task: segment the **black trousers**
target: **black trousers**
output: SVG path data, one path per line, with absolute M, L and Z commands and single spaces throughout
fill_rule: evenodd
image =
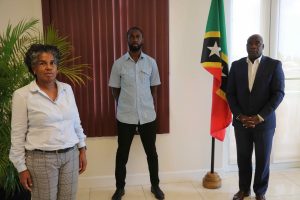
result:
M 118 133 L 118 147 L 116 155 L 116 164 L 115 168 L 116 188 L 124 188 L 125 184 L 126 172 L 126 166 L 128 159 L 130 148 L 134 135 L 136 132 L 136 128 L 138 128 L 143 146 L 147 157 L 148 167 L 150 175 L 150 181 L 153 186 L 158 186 L 159 182 L 158 171 L 158 157 L 155 144 L 156 140 L 156 135 L 157 125 L 155 121 L 141 125 L 129 124 L 124 123 L 117 121 Z
M 257 130 L 249 128 L 250 129 L 235 129 L 235 134 L 237 150 L 237 157 L 239 172 L 239 189 L 246 192 L 250 191 L 252 175 L 252 158 L 253 148 L 255 151 L 255 173 L 254 178 L 253 189 L 256 195 L 264 195 L 266 192 L 268 187 L 269 177 L 270 156 L 272 147 L 272 143 L 275 130 L 274 129 L 268 130 Z

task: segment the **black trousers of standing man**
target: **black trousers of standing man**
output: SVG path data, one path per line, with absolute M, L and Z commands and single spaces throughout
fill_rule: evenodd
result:
M 155 144 L 156 140 L 156 133 L 157 127 L 156 120 L 142 125 L 138 124 L 139 125 L 133 124 L 128 124 L 117 121 L 118 131 L 118 147 L 116 157 L 116 165 L 115 169 L 116 187 L 119 188 L 124 188 L 125 184 L 126 172 L 126 165 L 128 160 L 131 144 L 137 128 L 140 134 L 140 136 L 147 158 L 148 166 L 150 175 L 150 179 L 152 186 L 159 186 L 158 167 L 158 157 Z
M 235 134 L 237 150 L 237 157 L 239 172 L 239 190 L 246 192 L 250 191 L 252 175 L 252 158 L 253 148 L 255 151 L 255 171 L 253 187 L 254 192 L 257 196 L 261 195 L 265 195 L 268 187 L 270 168 L 270 156 L 272 147 L 272 143 L 275 130 L 274 129 L 266 130 L 257 130 L 249 128 L 247 129 L 239 129 L 235 128 Z

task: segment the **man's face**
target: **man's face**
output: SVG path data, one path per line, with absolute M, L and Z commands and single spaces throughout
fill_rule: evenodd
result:
M 255 60 L 256 59 L 262 55 L 262 52 L 264 48 L 263 39 L 258 35 L 251 35 L 247 41 L 247 46 L 246 44 L 249 59 L 251 60 Z
M 129 50 L 133 52 L 135 52 L 140 51 L 143 45 L 143 40 L 142 33 L 138 30 L 133 30 L 129 33 L 128 38 L 128 42 Z

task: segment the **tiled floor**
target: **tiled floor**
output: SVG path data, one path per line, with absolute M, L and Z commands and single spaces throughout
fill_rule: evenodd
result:
M 238 183 L 237 172 L 222 175 L 222 187 L 218 189 L 212 189 L 212 190 L 203 188 L 201 181 L 196 182 L 192 180 L 184 182 L 161 183 L 161 189 L 164 191 L 166 200 L 231 200 L 233 195 L 238 189 Z M 268 200 L 300 200 L 300 169 L 291 169 L 293 170 L 277 171 L 272 171 L 270 179 L 269 188 L 266 196 Z M 90 187 L 92 188 L 79 188 L 77 200 L 110 200 L 115 188 L 113 187 L 102 187 L 96 188 Z M 156 200 L 150 191 L 150 185 L 137 185 L 135 186 L 126 186 L 125 190 L 125 194 L 121 200 Z M 254 200 L 255 198 L 252 191 L 252 196 L 244 200 Z

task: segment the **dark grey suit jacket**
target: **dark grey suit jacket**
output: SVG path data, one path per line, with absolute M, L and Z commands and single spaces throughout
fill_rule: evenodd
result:
M 276 127 L 276 122 L 275 111 L 276 109 L 283 99 L 284 95 L 285 80 L 281 62 L 266 56 L 262 56 L 256 75 L 251 93 L 249 90 L 248 81 L 248 64 L 246 61 L 246 57 L 232 63 L 228 79 L 226 96 L 231 110 L 233 114 L 233 125 L 237 128 L 243 128 L 242 124 L 235 118 L 240 114 L 249 115 L 247 116 L 260 114 L 259 115 L 264 118 L 264 122 L 257 125 L 254 129 L 270 129 Z

